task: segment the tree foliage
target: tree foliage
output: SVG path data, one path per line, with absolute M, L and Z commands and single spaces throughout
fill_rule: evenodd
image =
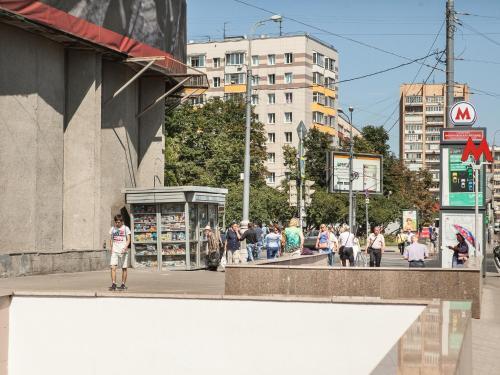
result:
M 245 104 L 240 101 L 209 100 L 202 108 L 186 104 L 181 106 L 166 116 L 165 159 L 165 182 L 166 186 L 189 185 L 198 185 L 229 188 L 226 202 L 226 223 L 242 220 L 242 184 L 239 174 L 243 172 L 245 132 Z M 288 205 L 286 192 L 266 186 L 265 181 L 266 170 L 264 166 L 266 154 L 264 126 L 253 117 L 251 135 L 251 178 L 250 201 L 250 221 L 288 221 L 294 212 Z
M 166 134 L 165 149 L 166 162 L 165 167 L 165 185 L 187 185 L 191 184 L 221 187 L 225 187 L 238 181 L 243 170 L 245 134 L 245 106 L 243 102 L 234 100 L 224 101 L 215 99 L 208 101 L 204 106 L 200 107 L 184 104 L 166 116 L 165 127 Z M 251 136 L 251 181 L 256 185 L 263 184 L 266 172 L 264 165 L 266 155 L 264 125 L 253 118 Z
M 313 128 L 308 131 L 304 140 L 305 154 L 305 164 L 306 178 L 315 181 L 316 186 L 325 188 L 327 183 L 326 172 L 326 158 L 327 152 L 331 150 L 332 142 L 332 137 L 325 133 L 321 132 L 315 128 Z

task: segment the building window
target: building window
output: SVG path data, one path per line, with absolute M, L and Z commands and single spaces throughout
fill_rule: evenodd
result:
M 275 113 L 268 113 L 268 124 L 275 124 Z
M 257 75 L 252 75 L 252 86 L 256 86 L 259 85 L 259 76 Z
M 226 85 L 239 84 L 244 84 L 245 82 L 245 74 L 243 73 L 235 73 L 231 74 L 226 74 L 225 77 L 225 83 Z
M 405 103 L 410 104 L 418 103 L 422 103 L 422 96 L 417 96 L 413 95 L 411 96 L 407 96 L 405 99 Z
M 313 122 L 316 123 L 323 124 L 324 122 L 324 114 L 320 112 L 316 111 L 313 111 Z
M 334 98 L 329 96 L 325 97 L 325 106 L 332 108 L 334 108 L 335 102 Z
M 232 53 L 226 54 L 226 65 L 243 65 L 244 63 L 244 53 L 242 52 L 238 52 L 236 53 Z
M 268 57 L 268 65 L 275 65 L 275 54 L 269 54 Z
M 293 103 L 293 93 L 289 92 L 285 93 L 285 101 L 288 105 L 289 104 Z
M 427 105 L 426 108 L 426 112 L 442 112 L 443 110 L 443 106 L 441 105 Z
M 268 104 L 275 104 L 275 95 L 274 93 L 270 93 L 269 95 L 268 93 Z
M 224 96 L 224 100 L 229 100 L 242 101 L 243 99 L 243 94 L 241 93 L 225 93 Z
M 293 119 L 292 118 L 292 112 L 285 112 L 284 115 L 284 123 L 292 123 Z
M 292 64 L 293 62 L 293 54 L 291 53 L 285 53 L 284 58 L 285 56 L 284 63 L 287 64 Z
M 220 81 L 220 77 L 214 77 L 213 80 L 213 87 L 219 87 L 221 86 Z
M 324 81 L 325 87 L 329 88 L 330 89 L 334 89 L 335 87 L 335 79 L 330 77 L 325 77 Z
M 256 95 L 252 95 L 251 97 L 251 101 L 252 105 L 258 105 L 259 101 L 259 96 L 255 94 Z
M 325 103 L 325 95 L 321 93 L 317 92 L 313 92 L 313 102 L 322 105 L 326 104 Z
M 324 76 L 321 74 L 317 72 L 313 72 L 313 84 L 324 85 Z
M 267 162 L 271 164 L 274 164 L 275 162 L 275 153 L 267 153 Z
M 315 64 L 321 67 L 324 67 L 324 55 L 317 52 L 314 52 L 313 55 L 313 64 Z
M 205 100 L 205 95 L 197 95 L 189 98 L 192 105 L 200 105 L 204 104 Z
M 437 103 L 444 103 L 444 96 L 427 96 L 426 99 L 426 103 L 432 104 Z
M 266 182 L 269 184 L 274 184 L 275 182 L 275 174 L 276 173 L 272 172 L 268 174 L 266 178 Z
M 331 71 L 334 71 L 335 65 L 335 60 L 332 58 L 325 57 L 325 68 Z
M 285 72 L 284 77 L 285 84 L 291 84 L 293 79 L 293 77 L 292 73 L 286 73 Z
M 220 67 L 220 60 L 222 59 L 218 58 L 214 58 L 213 60 L 213 64 L 214 68 L 216 68 Z
M 252 66 L 258 66 L 259 64 L 259 56 L 257 55 L 252 55 Z
M 292 143 L 292 132 L 285 132 L 285 143 Z
M 205 56 L 203 55 L 194 55 L 189 57 L 190 63 L 188 64 L 192 67 L 205 67 Z
M 274 85 L 275 83 L 275 74 L 269 74 L 268 77 L 268 84 L 270 85 Z
M 267 143 L 275 143 L 275 133 L 268 133 L 267 136 Z

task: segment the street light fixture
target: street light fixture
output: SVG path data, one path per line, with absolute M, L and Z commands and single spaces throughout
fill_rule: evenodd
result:
M 243 210 L 242 215 L 241 228 L 244 232 L 248 227 L 249 219 L 249 206 L 250 184 L 250 160 L 251 126 L 251 104 L 252 82 L 251 57 L 251 48 L 252 36 L 257 28 L 269 21 L 279 22 L 283 19 L 281 15 L 274 15 L 269 18 L 256 22 L 252 27 L 248 36 L 247 70 L 246 86 L 246 118 L 245 141 L 244 175 L 243 196 Z
M 351 106 L 348 107 L 349 113 L 349 121 L 350 125 L 349 140 L 349 224 L 350 230 L 353 230 L 353 147 L 354 143 L 353 142 L 353 124 L 352 120 L 354 108 Z M 347 116 L 347 114 L 339 107 L 338 112 L 342 113 Z

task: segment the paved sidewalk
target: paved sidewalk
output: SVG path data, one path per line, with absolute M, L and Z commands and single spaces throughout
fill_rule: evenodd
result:
M 500 362 L 498 353 L 500 349 L 500 277 L 496 274 L 488 274 L 484 280 L 482 302 L 481 319 L 472 319 L 473 367 L 475 375 L 495 375 L 500 374 Z
M 224 293 L 224 273 L 208 271 L 171 271 L 157 272 L 146 270 L 139 270 L 129 269 L 128 274 L 128 291 L 118 293 L 154 293 L 177 294 L 207 294 L 220 295 Z M 71 291 L 100 292 L 107 291 L 111 283 L 109 270 L 103 271 L 66 273 L 12 278 L 0 278 L 0 292 L 23 291 Z M 120 283 L 121 271 L 117 271 L 117 283 Z

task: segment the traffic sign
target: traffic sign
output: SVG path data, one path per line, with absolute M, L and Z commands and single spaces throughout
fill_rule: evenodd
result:
M 454 104 L 450 110 L 449 115 L 451 122 L 456 126 L 471 126 L 475 123 L 477 115 L 474 107 L 470 102 L 461 101 L 463 102 L 458 102 Z
M 299 135 L 300 136 L 305 136 L 307 129 L 303 121 L 300 121 L 300 122 L 297 128 L 297 132 Z

